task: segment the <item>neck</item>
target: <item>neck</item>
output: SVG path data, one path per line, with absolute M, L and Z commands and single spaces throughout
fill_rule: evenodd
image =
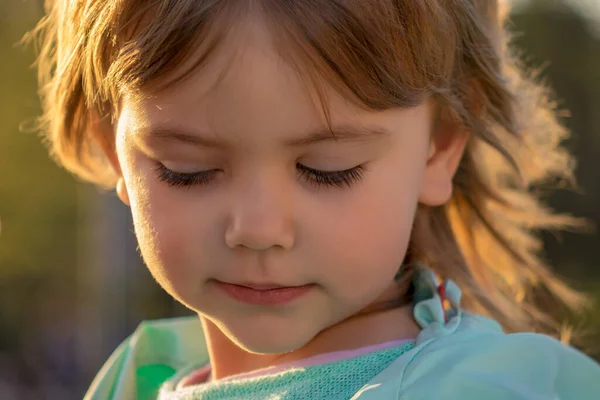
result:
M 214 323 L 201 316 L 211 361 L 212 379 L 221 379 L 236 375 L 300 360 L 321 354 L 338 351 L 351 350 L 367 346 L 375 345 L 395 340 L 410 339 L 416 338 L 420 330 L 412 316 L 412 306 L 405 306 L 400 308 L 358 315 L 345 320 L 322 331 L 303 347 L 288 353 L 280 354 L 252 354 L 240 348 L 225 335 L 221 331 Z

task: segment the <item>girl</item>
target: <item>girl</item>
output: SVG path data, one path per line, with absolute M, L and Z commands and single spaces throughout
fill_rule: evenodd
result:
M 543 334 L 558 328 L 534 301 L 531 288 L 544 288 L 557 305 L 582 306 L 582 297 L 563 284 L 538 258 L 540 243 L 534 232 L 577 224 L 575 220 L 549 212 L 533 195 L 533 185 L 556 177 L 571 178 L 571 158 L 559 145 L 566 134 L 553 115 L 543 89 L 526 78 L 507 48 L 503 23 L 506 13 L 495 0 L 252 0 L 85 0 L 51 2 L 37 32 L 44 34 L 39 64 L 45 130 L 52 153 L 63 166 L 89 181 L 115 188 L 120 199 L 130 206 L 142 256 L 159 285 L 200 317 L 145 323 L 119 347 L 95 379 L 86 399 L 249 399 L 600 399 L 600 367 L 585 355 Z

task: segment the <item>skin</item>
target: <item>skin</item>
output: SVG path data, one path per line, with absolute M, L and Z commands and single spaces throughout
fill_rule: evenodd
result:
M 332 125 L 364 126 L 390 131 L 386 134 L 296 146 L 285 144 L 326 126 L 322 111 L 316 105 L 309 89 L 273 47 L 268 30 L 258 23 L 247 23 L 225 41 L 208 65 L 184 82 L 143 99 L 124 96 L 115 129 L 115 152 L 106 146 L 108 156 L 118 174 L 117 192 L 122 201 L 131 206 L 135 229 L 144 261 L 159 284 L 172 296 L 197 313 L 203 322 L 215 379 L 330 352 L 361 347 L 397 339 L 414 338 L 420 330 L 407 307 L 356 317 L 357 313 L 372 304 L 399 296 L 393 279 L 405 255 L 418 202 L 431 207 L 444 204 L 452 193 L 452 179 L 466 143 L 466 135 L 449 125 L 440 124 L 432 133 L 434 105 L 431 101 L 414 108 L 377 112 L 361 110 L 330 89 Z M 315 284 L 307 294 L 283 306 L 254 306 L 237 301 L 221 290 L 214 280 L 232 283 L 274 283 L 284 286 Z M 298 175 L 297 164 L 324 171 L 339 171 L 365 165 L 364 177 L 348 187 L 319 187 Z M 216 170 L 213 181 L 185 188 L 172 187 L 158 179 L 156 161 L 177 172 Z M 150 134 L 158 124 L 194 136 L 220 141 L 223 146 L 213 147 Z

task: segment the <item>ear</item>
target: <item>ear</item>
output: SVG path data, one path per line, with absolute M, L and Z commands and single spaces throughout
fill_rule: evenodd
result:
M 458 126 L 458 124 L 449 122 L 440 122 L 434 130 L 431 137 L 429 153 L 419 200 L 423 204 L 429 206 L 440 206 L 446 203 L 450 199 L 453 189 L 453 178 L 464 153 L 468 140 L 469 134 L 465 129 Z
M 100 145 L 104 153 L 115 172 L 117 176 L 116 189 L 116 194 L 123 203 L 129 206 L 130 204 L 128 193 L 124 181 L 115 145 L 115 131 L 109 115 L 101 118 L 96 110 L 90 111 L 89 118 L 93 136 Z

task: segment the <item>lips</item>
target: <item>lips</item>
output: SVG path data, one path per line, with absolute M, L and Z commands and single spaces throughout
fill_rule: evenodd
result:
M 294 286 L 290 285 L 288 286 L 284 285 L 272 284 L 264 283 L 266 284 L 246 283 L 239 283 L 233 285 L 240 286 L 241 286 L 260 291 L 270 290 L 277 289 L 287 288 L 302 287 L 300 286 Z
M 314 284 L 298 286 L 285 286 L 274 284 L 259 284 L 253 283 L 237 284 L 233 284 L 217 281 L 217 286 L 232 298 L 240 302 L 253 305 L 268 306 L 276 306 L 290 303 L 297 299 L 306 295 L 315 288 Z

